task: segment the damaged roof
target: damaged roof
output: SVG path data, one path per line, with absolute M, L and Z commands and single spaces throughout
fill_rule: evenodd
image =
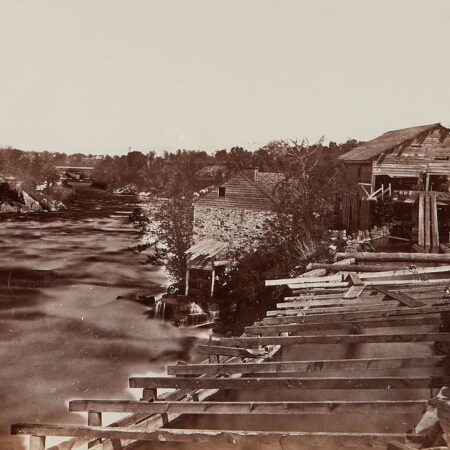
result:
M 380 136 L 363 144 L 344 154 L 339 157 L 340 160 L 349 162 L 360 161 L 366 161 L 370 160 L 386 151 L 390 150 L 408 141 L 412 141 L 423 133 L 427 132 L 442 126 L 438 123 L 435 124 L 419 126 L 396 130 L 386 132 Z

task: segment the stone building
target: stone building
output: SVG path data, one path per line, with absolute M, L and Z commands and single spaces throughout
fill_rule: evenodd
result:
M 248 248 L 255 240 L 263 235 L 265 230 L 265 223 L 268 218 L 273 217 L 277 204 L 275 192 L 280 183 L 283 179 L 283 175 L 278 173 L 259 172 L 258 169 L 248 169 L 239 172 L 220 185 L 210 190 L 206 195 L 202 196 L 194 202 L 194 243 L 204 239 L 212 239 L 229 243 L 229 249 L 239 249 Z
M 266 221 L 274 215 L 277 207 L 276 190 L 284 178 L 282 174 L 260 172 L 256 169 L 248 169 L 239 172 L 218 186 L 209 189 L 207 193 L 199 197 L 194 203 L 194 216 L 193 245 L 187 252 L 186 295 L 193 295 L 197 297 L 209 297 L 214 295 L 217 286 L 215 281 L 223 272 L 227 264 L 228 255 L 235 250 L 244 251 L 250 251 L 265 232 Z

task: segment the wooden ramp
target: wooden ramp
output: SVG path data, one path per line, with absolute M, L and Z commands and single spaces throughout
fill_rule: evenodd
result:
M 293 292 L 261 321 L 247 327 L 244 336 L 213 339 L 209 346 L 200 346 L 198 351 L 208 357 L 200 363 L 169 365 L 165 377 L 134 377 L 130 379 L 130 388 L 143 390 L 141 401 L 84 399 L 69 402 L 69 411 L 87 413 L 87 426 L 71 426 L 36 424 L 13 424 L 12 434 L 30 435 L 30 450 L 45 450 L 47 436 L 63 436 L 71 439 L 49 448 L 53 450 L 74 449 L 86 444 L 93 449 L 281 449 L 331 449 L 344 448 L 401 449 L 445 447 L 448 414 L 442 413 L 431 428 L 416 426 L 440 402 L 434 399 L 450 381 L 450 298 L 448 294 L 450 283 L 450 256 L 410 254 L 383 256 L 385 263 L 391 268 L 398 259 L 414 263 L 434 257 L 435 267 L 402 267 L 398 270 L 364 272 L 364 266 L 358 265 L 359 258 L 371 259 L 365 254 L 341 255 L 345 272 L 320 268 L 295 279 L 269 280 L 268 285 L 288 285 Z M 105 424 L 103 419 L 106 413 L 123 413 L 126 417 L 114 423 Z

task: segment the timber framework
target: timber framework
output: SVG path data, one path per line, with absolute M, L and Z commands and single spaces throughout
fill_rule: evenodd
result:
M 247 327 L 243 336 L 214 339 L 197 349 L 208 358 L 199 363 L 169 365 L 164 377 L 132 377 L 129 388 L 143 390 L 140 401 L 79 399 L 69 402 L 70 411 L 87 413 L 87 425 L 13 424 L 12 434 L 30 435 L 30 450 L 45 450 L 47 436 L 65 436 L 71 440 L 49 447 L 53 450 L 74 449 L 85 444 L 94 449 L 256 449 L 309 449 L 364 448 L 402 450 L 422 448 L 445 449 L 450 441 L 450 408 L 445 389 L 450 383 L 449 365 L 450 331 L 450 254 L 410 253 L 356 253 L 338 255 L 338 261 L 330 265 L 317 265 L 300 277 L 266 281 L 267 286 L 286 289 L 290 292 L 263 320 Z M 112 412 L 128 414 L 115 423 L 104 424 L 104 414 Z

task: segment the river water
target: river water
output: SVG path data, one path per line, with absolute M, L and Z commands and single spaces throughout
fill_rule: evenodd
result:
M 0 449 L 22 448 L 21 439 L 8 437 L 10 424 L 14 422 L 69 423 L 83 423 L 82 417 L 67 413 L 67 400 L 75 398 L 132 398 L 132 393 L 127 389 L 129 376 L 163 372 L 168 361 L 175 359 L 185 344 L 184 333 L 169 324 L 149 319 L 145 313 L 147 309 L 136 302 L 115 299 L 119 296 L 153 295 L 162 293 L 165 277 L 161 268 L 143 263 L 144 256 L 135 254 L 129 249 L 137 244 L 137 232 L 128 218 L 135 205 L 134 198 L 105 197 L 80 201 L 69 211 L 26 216 L 1 215 L 0 221 Z

